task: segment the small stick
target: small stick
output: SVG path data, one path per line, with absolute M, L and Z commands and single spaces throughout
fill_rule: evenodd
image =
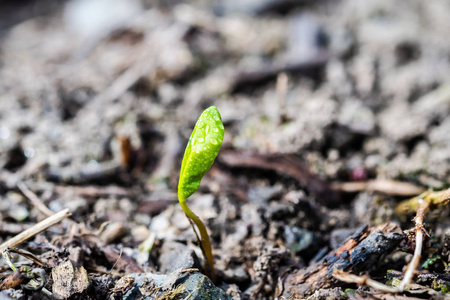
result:
M 50 227 L 58 223 L 64 219 L 70 216 L 71 214 L 68 209 L 64 209 L 57 213 L 56 213 L 49 217 L 38 223 L 7 241 L 0 245 L 0 253 L 4 251 L 7 248 L 14 247 L 18 245 L 36 235 Z
M 47 264 L 46 264 L 38 257 L 32 253 L 28 251 L 22 249 L 14 248 L 14 247 L 8 249 L 9 253 L 15 253 L 20 255 L 32 261 L 38 265 L 43 268 L 47 267 Z
M 400 291 L 403 291 L 408 284 L 410 283 L 415 271 L 416 271 L 420 261 L 422 251 L 423 243 L 423 237 L 424 232 L 423 225 L 423 219 L 426 212 L 430 204 L 430 201 L 422 199 L 418 200 L 419 205 L 416 216 L 414 219 L 416 225 L 414 229 L 416 233 L 415 242 L 416 243 L 414 255 L 410 263 L 407 268 L 407 270 L 399 286 Z
M 341 281 L 349 283 L 355 283 L 359 285 L 366 285 L 375 289 L 382 292 L 389 293 L 397 293 L 400 291 L 399 288 L 395 287 L 391 287 L 383 284 L 377 281 L 372 279 L 368 276 L 367 275 L 363 276 L 359 276 L 345 272 L 345 271 L 339 269 L 335 269 L 333 272 L 333 277 Z
M 17 186 L 21 191 L 31 202 L 34 206 L 46 216 L 49 217 L 53 215 L 55 213 L 48 209 L 47 207 L 38 196 L 31 191 L 25 184 L 22 180 L 17 183 Z
M 278 75 L 276 83 L 276 89 L 278 101 L 279 119 L 279 124 L 285 123 L 287 119 L 286 110 L 286 98 L 288 87 L 288 83 L 289 79 L 286 73 L 284 72 Z
M 354 193 L 364 191 L 366 190 L 385 194 L 389 195 L 406 196 L 411 196 L 416 195 L 422 193 L 424 189 L 416 185 L 406 182 L 397 181 L 384 179 L 376 179 L 372 180 L 358 182 L 345 182 L 337 183 L 333 184 L 333 188 L 340 191 L 348 193 Z

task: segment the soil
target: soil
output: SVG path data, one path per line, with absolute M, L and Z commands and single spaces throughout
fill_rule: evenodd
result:
M 72 215 L 10 249 L 14 265 L 28 267 L 34 271 L 12 271 L 3 258 L 1 265 L 0 299 L 41 299 L 46 289 L 59 299 L 239 299 L 444 299 L 450 288 L 450 242 L 448 194 L 442 193 L 443 202 L 429 207 L 424 218 L 426 237 L 420 263 L 410 286 L 404 292 L 390 293 L 360 280 L 359 284 L 338 279 L 337 270 L 398 287 L 415 248 L 413 220 L 418 208 L 403 202 L 427 190 L 444 191 L 450 186 L 450 45 L 447 38 L 450 10 L 449 1 L 373 1 L 207 0 L 188 3 L 181 1 L 132 0 L 0 1 L 0 243 L 7 243 L 15 236 L 66 207 Z M 188 205 L 203 220 L 210 233 L 217 276 L 213 284 L 203 274 L 203 256 L 193 230 L 177 201 L 177 182 L 185 146 L 200 112 L 213 104 L 220 111 L 225 128 L 225 140 L 214 165 L 205 176 L 198 192 L 188 199 Z M 207 293 L 186 289 L 194 282 L 203 285 Z M 30 276 L 43 285 L 31 290 Z

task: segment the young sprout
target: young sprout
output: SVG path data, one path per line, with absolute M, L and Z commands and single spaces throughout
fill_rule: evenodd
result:
M 184 155 L 181 167 L 178 188 L 178 197 L 180 205 L 188 218 L 196 225 L 200 234 L 200 239 L 196 233 L 206 260 L 205 265 L 205 269 L 213 280 L 215 276 L 210 240 L 204 224 L 190 209 L 186 203 L 187 198 L 193 194 L 199 187 L 201 180 L 205 174 L 210 168 L 219 152 L 223 140 L 224 132 L 224 127 L 222 123 L 220 114 L 216 107 L 212 106 L 204 111 L 199 118 L 189 139 Z

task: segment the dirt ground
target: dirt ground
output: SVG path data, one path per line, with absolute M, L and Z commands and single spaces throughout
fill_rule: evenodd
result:
M 450 210 L 448 206 L 450 181 L 450 2 L 445 0 L 419 1 L 200 0 L 196 1 L 120 0 L 22 1 L 0 0 L 0 248 L 4 255 L 0 263 L 0 299 L 420 299 L 445 299 L 450 289 Z M 192 227 L 177 202 L 177 183 L 184 149 L 196 121 L 203 110 L 213 104 L 220 111 L 225 129 L 224 144 L 211 170 L 205 176 L 198 192 L 188 199 L 189 206 L 203 220 L 210 233 L 217 277 L 212 281 L 203 275 L 204 259 Z M 400 287 L 416 247 L 419 233 L 425 237 L 421 258 L 410 282 L 401 292 Z M 61 218 L 15 244 L 13 238 L 47 218 Z

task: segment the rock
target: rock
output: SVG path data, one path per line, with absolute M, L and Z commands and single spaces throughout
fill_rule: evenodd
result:
M 231 299 L 228 295 L 226 295 L 224 291 L 214 286 L 210 279 L 206 276 L 202 274 L 196 273 L 198 274 L 188 275 L 186 279 L 181 278 L 182 282 L 184 279 L 185 289 L 184 294 L 188 295 L 190 294 L 192 299 L 205 300 L 212 299 L 210 300 Z
M 262 187 L 258 187 L 250 188 L 248 192 L 248 195 L 250 202 L 254 203 L 258 203 L 265 206 L 270 199 L 281 196 L 281 195 L 283 188 L 281 185 L 276 185 L 274 186 Z
M 242 283 L 248 281 L 250 278 L 248 274 L 242 266 L 234 266 L 236 267 L 232 267 L 226 268 L 223 272 L 223 276 L 225 281 L 227 282 L 231 282 Z
M 100 235 L 100 239 L 106 244 L 115 243 L 113 242 L 118 242 L 126 235 L 128 231 L 126 227 L 120 222 L 114 222 L 110 224 L 106 226 L 106 228 Z
M 52 289 L 53 295 L 55 299 L 66 299 L 70 297 L 75 294 L 83 293 L 88 287 L 89 281 L 86 270 L 85 271 L 84 267 L 76 268 L 72 265 L 71 261 L 66 261 L 66 262 L 53 268 L 52 273 L 53 284 Z
M 169 83 L 163 83 L 158 86 L 157 90 L 158 96 L 162 103 L 166 105 L 172 105 L 179 101 L 181 98 L 181 90 L 174 85 Z
M 268 207 L 266 212 L 265 215 L 268 220 L 286 220 L 286 218 L 289 218 L 294 216 L 296 212 L 295 211 L 295 207 L 290 203 L 284 203 L 274 202 L 276 203 L 271 203 Z
M 338 119 L 338 123 L 349 128 L 352 133 L 369 134 L 373 132 L 375 128 L 375 117 L 372 111 L 360 101 L 353 101 L 349 100 L 345 101 L 340 109 Z
M 76 214 L 81 214 L 85 213 L 85 210 L 89 207 L 88 204 L 87 200 L 85 198 L 77 196 L 73 197 L 71 197 L 71 201 L 66 202 L 65 204 L 65 208 L 68 208 L 71 213 L 73 214 L 78 213 Z
M 426 117 L 418 112 L 413 111 L 406 103 L 400 102 L 402 103 L 395 103 L 379 114 L 378 123 L 383 134 L 395 141 L 408 141 L 414 138 L 425 134 L 428 126 L 428 121 Z
M 215 300 L 231 300 L 231 297 L 226 294 L 223 290 L 215 286 L 207 276 L 196 272 L 192 273 L 185 271 L 179 271 L 166 275 L 161 275 L 150 273 L 144 273 L 140 274 L 132 273 L 121 279 L 117 282 L 109 299 L 114 299 L 118 298 L 130 300 L 137 299 L 180 299 Z
M 152 284 L 158 286 L 162 285 L 167 276 L 168 275 L 162 275 L 150 273 L 131 273 L 128 275 L 123 277 L 119 280 L 116 283 L 109 298 L 110 299 L 126 299 L 130 300 L 137 299 L 142 299 L 143 294 L 141 293 L 140 288 L 144 286 L 150 285 L 151 287 Z M 148 299 L 153 299 L 152 297 Z
M 5 300 L 23 300 L 28 298 L 25 295 L 23 290 L 21 289 L 17 290 L 13 289 L 7 289 L 9 290 L 0 291 L 0 299 Z
M 184 244 L 170 241 L 165 241 L 160 252 L 162 253 L 159 257 L 160 272 L 165 273 L 170 273 L 179 270 L 194 268 L 200 268 L 200 264 L 197 256 L 194 251 L 189 247 Z
M 232 300 L 241 300 L 242 298 L 242 294 L 239 288 L 236 284 L 222 284 L 221 288 L 224 290 L 225 290 L 226 294 L 230 296 Z
M 29 211 L 26 206 L 24 197 L 20 194 L 13 192 L 8 192 L 5 199 L 0 205 L 0 209 L 6 211 L 6 215 L 7 215 L 18 222 L 22 222 L 29 217 Z
M 302 229 L 298 227 L 294 226 L 286 226 L 284 231 L 285 235 L 286 244 L 289 249 L 294 253 L 298 254 L 302 253 L 303 254 L 307 254 L 314 255 L 322 244 L 320 238 L 310 231 Z

